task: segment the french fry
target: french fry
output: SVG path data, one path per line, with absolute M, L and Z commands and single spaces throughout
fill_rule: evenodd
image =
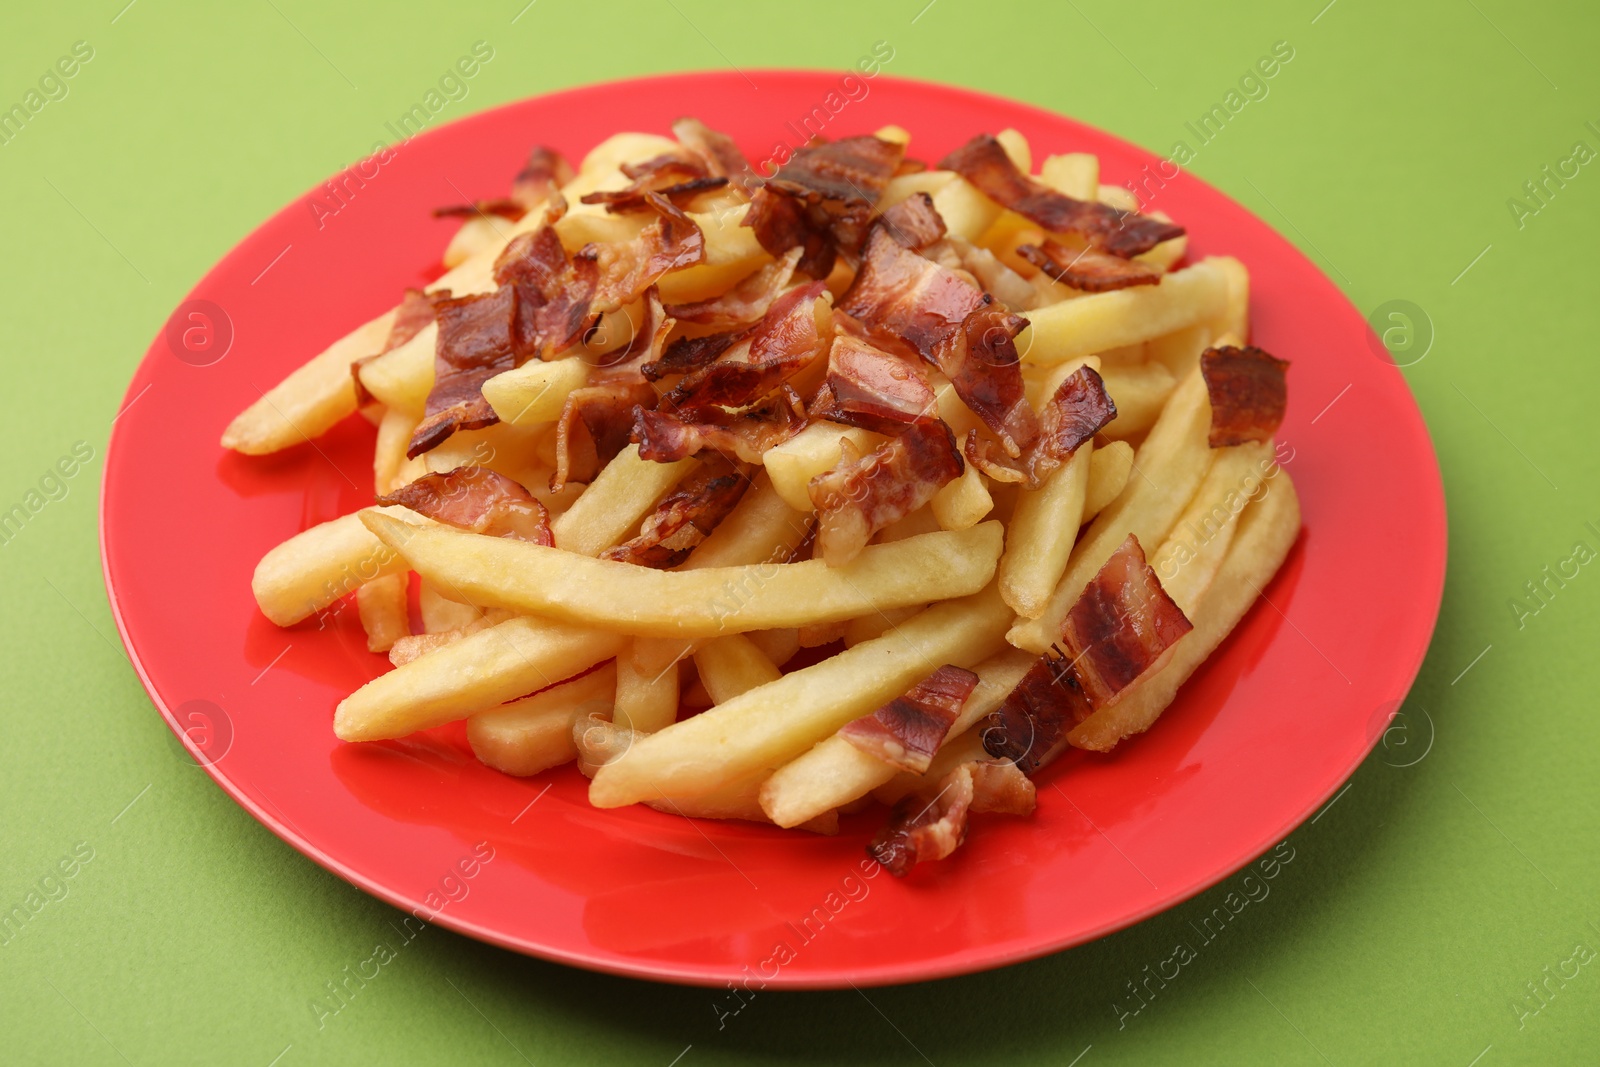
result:
M 509 239 L 510 222 L 504 218 L 481 212 L 465 219 L 452 237 L 441 257 L 441 262 L 446 269 L 454 268 L 486 249 Z
M 417 424 L 417 419 L 407 412 L 387 408 L 378 427 L 374 456 L 374 482 L 376 494 L 381 496 L 392 492 L 400 486 L 399 478 L 401 469 L 407 458 L 405 454 L 412 434 Z
M 1091 457 L 1085 503 L 1083 509 L 1082 522 L 1090 521 L 1122 493 L 1130 477 L 1135 455 L 1133 447 L 1124 441 L 1113 441 L 1103 447 L 1096 447 Z
M 1006 549 L 999 567 L 999 589 L 1007 604 L 1023 618 L 1034 618 L 1043 612 L 1058 581 L 1064 573 L 1082 520 L 1094 447 L 1092 441 L 1085 441 L 1075 450 L 1068 462 L 1053 472 L 1038 490 L 1021 489 L 1007 530 Z
M 975 465 L 966 464 L 962 475 L 940 488 L 930 502 L 932 512 L 943 530 L 966 530 L 981 521 L 993 510 L 994 504 L 985 479 Z
M 569 678 L 617 654 L 625 640 L 621 635 L 542 619 L 516 618 L 469 635 L 376 678 L 355 691 L 337 706 L 334 725 L 336 735 L 345 741 L 364 741 L 398 737 L 461 719 Z
M 865 752 L 835 733 L 773 773 L 761 790 L 761 805 L 771 820 L 781 826 L 792 826 L 858 799 L 893 780 L 899 769 Z M 973 668 L 980 679 L 946 735 L 946 748 L 1002 702 L 1036 660 L 1034 656 L 1008 648 L 989 657 Z
M 1161 283 L 1087 295 L 1022 313 L 1031 323 L 1016 343 L 1025 360 L 1048 363 L 1148 340 L 1209 319 L 1221 313 L 1227 305 L 1228 286 L 1226 272 L 1210 258 L 1162 277 Z
M 1129 189 L 1123 186 L 1102 183 L 1098 186 L 1097 199 L 1102 203 L 1107 204 L 1123 211 L 1136 212 L 1140 211 L 1140 204 L 1136 195 Z
M 876 638 L 925 609 L 925 605 L 910 605 L 904 607 L 872 612 L 850 621 L 847 625 L 843 637 L 844 642 L 848 648 Z
M 852 619 L 873 610 L 970 595 L 989 582 L 999 558 L 1002 534 L 999 522 L 987 522 L 966 531 L 933 533 L 885 545 L 870 545 L 847 567 L 830 567 L 822 560 L 681 571 L 660 571 L 515 540 L 477 535 L 442 526 L 424 529 L 370 510 L 362 513 L 374 531 L 426 578 L 476 603 L 642 636 L 691 638 Z
M 1007 127 L 996 134 L 996 139 L 1019 170 L 1025 174 L 1032 173 L 1032 160 L 1030 146 L 1025 136 L 1015 129 Z
M 624 758 L 601 768 L 590 785 L 590 800 L 596 807 L 616 807 L 660 796 L 701 795 L 746 777 L 775 769 L 860 715 L 903 693 L 912 683 L 941 664 L 972 665 L 998 650 L 1010 613 L 992 587 L 973 596 L 936 605 L 882 637 L 795 672 L 638 741 Z
M 1107 752 L 1125 737 L 1147 730 L 1170 704 L 1182 684 L 1211 655 L 1245 615 L 1282 564 L 1299 533 L 1300 514 L 1297 496 L 1287 472 L 1275 476 L 1270 490 L 1243 510 L 1224 561 L 1190 617 L 1195 627 L 1172 647 L 1172 657 L 1162 669 L 1133 683 L 1116 702 L 1092 714 L 1069 733 L 1068 740 L 1075 747 Z
M 597 710 L 609 713 L 617 686 L 617 667 L 609 664 L 581 676 L 494 709 L 467 717 L 467 738 L 476 757 L 486 765 L 511 775 L 530 776 L 571 761 L 578 755 L 573 738 L 574 724 Z
M 1097 198 L 1099 187 L 1099 164 L 1097 156 L 1087 153 L 1070 153 L 1047 157 L 1041 168 L 1039 179 L 1042 183 L 1068 196 L 1081 200 L 1093 200 Z
M 1158 362 L 1147 362 L 1140 365 L 1107 367 L 1102 373 L 1106 390 L 1117 407 L 1117 417 L 1101 431 L 1107 436 L 1116 439 L 1124 439 L 1142 434 L 1154 424 L 1176 384 L 1176 379 L 1164 365 Z
M 927 771 L 921 774 L 900 771 L 886 782 L 872 790 L 872 798 L 886 805 L 894 805 L 909 794 L 916 793 L 938 783 L 951 771 L 961 764 L 973 760 L 991 759 L 983 745 L 984 726 L 975 723 L 963 733 L 947 741 L 931 760 Z
M 769 449 L 763 456 L 763 465 L 778 493 L 791 508 L 809 514 L 816 510 L 808 491 L 810 481 L 816 476 L 837 467 L 841 461 L 843 441 L 848 441 L 862 454 L 870 452 L 887 438 L 867 430 L 817 420 L 788 440 Z
M 744 635 L 777 667 L 782 668 L 800 649 L 798 629 L 793 628 L 785 628 L 771 630 L 753 631 Z
M 221 446 L 249 455 L 268 454 L 321 435 L 358 408 L 351 368 L 353 361 L 379 353 L 386 341 L 397 312 L 393 308 L 352 331 L 288 375 L 233 420 L 223 432 Z
M 1142 544 L 1159 545 L 1191 498 L 1210 467 L 1214 455 L 1208 444 L 1211 409 L 1204 382 L 1197 367 L 1180 385 L 1136 455 L 1133 473 L 1124 494 L 1099 514 L 1073 550 L 1068 567 L 1044 611 L 1036 618 L 1019 620 L 1007 635 L 1012 644 L 1040 654 L 1058 640 L 1061 622 L 1090 579 L 1130 533 L 1136 535 Z
M 743 225 L 749 205 L 741 205 L 730 210 L 690 213 L 690 217 L 700 228 L 705 240 L 705 259 L 701 264 L 669 273 L 660 280 L 658 288 L 662 301 L 666 304 L 691 302 L 710 298 L 720 294 L 773 259 L 755 239 L 754 229 Z
M 1187 233 L 1159 243 L 1148 251 L 1132 257 L 1168 272 L 1186 255 L 1188 240 Z M 1166 222 L 1172 222 L 1170 216 L 1161 211 L 1148 212 L 1148 216 Z
M 367 639 L 368 649 L 373 652 L 388 652 L 398 638 L 409 636 L 407 596 L 409 581 L 407 573 L 387 574 L 364 584 L 357 591 L 358 614 Z
M 676 719 L 679 700 L 679 672 L 675 661 L 658 671 L 642 669 L 634 652 L 636 641 L 618 658 L 614 709 L 612 720 L 619 726 L 646 733 L 664 728 Z
M 953 171 L 927 170 L 900 175 L 890 179 L 878 201 L 879 211 L 884 210 L 919 193 L 927 193 L 932 197 L 957 178 Z
M 1163 364 L 1179 379 L 1185 376 L 1198 364 L 1201 353 L 1213 342 L 1212 323 L 1201 322 L 1150 340 L 1145 345 L 1146 355 L 1151 360 Z
M 453 599 L 445 595 L 429 581 L 423 580 L 419 587 L 418 607 L 424 633 L 437 634 L 461 629 L 472 625 L 484 617 L 484 611 L 479 607 Z
M 1211 335 L 1215 337 L 1230 335 L 1241 345 L 1247 342 L 1250 336 L 1249 323 L 1249 301 L 1250 285 L 1248 271 L 1244 264 L 1234 257 L 1214 257 L 1213 261 L 1224 273 L 1227 285 L 1227 297 L 1224 311 L 1210 322 Z
M 573 357 L 546 362 L 535 360 L 489 379 L 482 387 L 482 394 L 503 423 L 521 426 L 550 422 L 558 418 L 569 393 L 585 384 L 588 376 L 588 364 L 580 358 Z
M 252 590 L 263 614 L 279 626 L 290 626 L 327 607 L 371 580 L 410 569 L 399 555 L 373 536 L 355 513 L 303 530 L 267 552 L 255 569 L 252 579 Z M 403 507 L 371 509 L 397 522 L 421 521 L 421 517 Z
M 1162 546 L 1148 560 L 1167 593 L 1187 615 L 1200 601 L 1226 556 L 1240 513 L 1269 483 L 1279 472 L 1273 462 L 1271 444 L 1255 442 L 1218 449 L 1209 472 Z
M 778 679 L 782 674 L 756 644 L 740 633 L 709 640 L 695 651 L 694 658 L 699 676 L 714 704 L 723 704 L 750 690 Z
M 618 543 L 699 461 L 690 457 L 669 464 L 640 459 L 638 446 L 630 444 L 604 467 L 592 483 L 551 526 L 556 546 L 570 552 L 593 556 Z

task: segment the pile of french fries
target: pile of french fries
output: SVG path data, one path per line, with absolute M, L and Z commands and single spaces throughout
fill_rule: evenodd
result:
M 1167 593 L 1194 626 L 1161 662 L 1071 730 L 1072 747 L 1103 752 L 1152 725 L 1182 685 L 1238 624 L 1285 558 L 1299 530 L 1298 501 L 1269 441 L 1210 447 L 1211 405 L 1198 363 L 1207 348 L 1248 342 L 1249 280 L 1243 264 L 1226 256 L 1187 261 L 1185 236 L 1165 241 L 1136 258 L 1162 272 L 1160 283 L 1091 294 L 1061 285 L 1017 250 L 1044 237 L 1030 220 L 1001 206 L 951 170 L 925 169 L 892 177 L 877 210 L 927 193 L 951 235 L 971 243 L 978 283 L 1021 310 L 1029 326 L 1016 340 L 1029 397 L 1038 407 L 1080 366 L 1096 369 L 1117 415 L 1036 488 L 991 479 L 974 464 L 841 567 L 812 556 L 813 480 L 883 439 L 867 430 L 817 420 L 764 454 L 741 501 L 679 565 L 665 570 L 605 559 L 702 460 L 650 461 L 630 444 L 591 478 L 552 489 L 555 423 L 567 399 L 640 330 L 648 312 L 638 304 L 605 314 L 563 358 L 525 363 L 481 387 L 499 422 L 455 433 L 427 453 L 406 457 L 435 375 L 435 327 L 385 352 L 396 310 L 361 325 L 292 373 L 226 428 L 223 446 L 255 456 L 299 445 L 358 412 L 375 423 L 374 494 L 382 497 L 425 476 L 474 465 L 514 479 L 549 511 L 553 546 L 471 532 L 394 505 L 372 507 L 300 532 L 266 554 L 252 584 L 264 615 L 291 627 L 354 598 L 370 647 L 395 665 L 339 703 L 333 729 L 349 743 L 390 739 L 464 720 L 472 750 L 487 766 L 525 777 L 576 761 L 598 808 L 642 803 L 684 816 L 751 820 L 831 834 L 840 817 L 873 802 L 933 796 L 956 769 L 986 758 L 983 723 L 1058 638 L 1066 613 L 1117 547 L 1135 536 Z M 969 669 L 978 679 L 925 770 L 917 774 L 851 743 L 840 730 L 899 697 L 944 664 Z M 705 239 L 704 261 L 661 278 L 660 300 L 676 304 L 713 299 L 775 261 L 743 223 L 748 198 L 729 187 L 710 190 L 687 209 Z M 568 208 L 554 225 L 567 251 L 633 239 L 639 223 L 582 197 L 629 185 L 621 167 L 684 150 L 675 139 L 623 132 L 595 146 L 559 192 Z M 511 239 L 545 224 L 544 205 L 516 220 L 484 214 L 464 222 L 443 257 L 448 271 L 432 285 L 460 296 L 494 289 L 494 261 Z M 1021 172 L 1068 196 L 1139 210 L 1127 189 L 1101 183 L 1094 155 L 1052 155 L 1035 170 L 1027 141 L 1007 130 L 998 139 Z M 949 382 L 933 370 L 940 415 L 953 427 L 975 426 Z M 851 282 L 844 259 L 825 281 L 834 298 Z M 888 127 L 876 136 L 908 143 L 906 131 Z

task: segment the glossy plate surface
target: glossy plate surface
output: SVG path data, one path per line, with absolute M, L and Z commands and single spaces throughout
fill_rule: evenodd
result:
M 1019 128 L 1036 153 L 1096 152 L 1105 182 L 1135 180 L 1156 158 L 1096 129 L 1022 104 L 959 89 L 880 76 L 853 102 L 834 73 L 755 71 L 756 92 L 736 72 L 669 76 L 588 87 L 520 102 L 427 132 L 345 187 L 342 204 L 321 188 L 277 214 L 232 250 L 190 294 L 219 331 L 186 347 L 178 325 L 155 339 L 130 386 L 109 447 L 102 501 L 103 562 L 112 609 L 132 659 L 156 705 L 230 795 L 295 849 L 380 898 L 477 939 L 578 966 L 671 981 L 718 984 L 749 968 L 777 985 L 823 987 L 903 982 L 980 970 L 1076 945 L 1145 918 L 1214 884 L 1284 837 L 1337 788 L 1368 752 L 1419 669 L 1438 611 L 1447 551 L 1442 490 L 1428 434 L 1398 369 L 1375 354 L 1365 319 L 1290 243 L 1233 201 L 1188 175 L 1148 187 L 1147 201 L 1189 228 L 1191 256 L 1232 253 L 1251 269 L 1254 342 L 1291 361 L 1289 414 L 1280 434 L 1302 502 L 1305 530 L 1281 572 L 1224 647 L 1188 684 L 1154 730 L 1106 757 L 1073 752 L 1041 775 L 1039 809 L 1032 819 L 981 816 L 961 852 L 904 880 L 862 876 L 863 849 L 882 813 L 853 817 L 834 839 L 754 825 L 690 821 L 644 809 L 595 811 L 574 768 L 520 781 L 473 760 L 459 725 L 401 741 L 357 746 L 338 743 L 330 727 L 335 702 L 387 666 L 367 650 L 353 609 L 282 631 L 258 614 L 248 584 L 260 555 L 293 533 L 371 503 L 372 427 L 356 416 L 314 444 L 262 459 L 226 454 L 216 442 L 228 420 L 313 352 L 394 303 L 403 286 L 427 282 L 454 224 L 430 218 L 433 206 L 502 194 L 530 144 L 547 142 L 574 160 L 615 130 L 663 132 L 685 113 L 731 133 L 755 161 L 803 139 L 797 123 L 816 108 L 845 103 L 822 132 L 832 138 L 898 123 L 913 133 L 912 155 L 932 161 L 977 131 Z

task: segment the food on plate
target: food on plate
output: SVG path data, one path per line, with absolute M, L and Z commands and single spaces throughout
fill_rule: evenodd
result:
M 1097 158 L 1077 152 L 1048 156 L 1034 173 L 1030 145 L 1015 131 L 978 135 L 930 165 L 912 157 L 904 129 L 811 142 L 769 175 L 756 172 L 730 137 L 688 118 L 670 136 L 618 133 L 573 166 L 551 147 L 534 147 L 507 194 L 437 211 L 460 222 L 433 285 L 412 290 L 256 398 L 224 431 L 223 446 L 256 456 L 307 442 L 359 410 L 375 424 L 373 506 L 293 534 L 264 555 L 251 584 L 263 614 L 284 627 L 355 606 L 368 647 L 392 665 L 338 704 L 332 728 L 347 743 L 396 738 L 463 720 L 472 753 L 490 768 L 525 777 L 575 763 L 597 808 L 643 804 L 668 813 L 839 833 L 840 818 L 883 803 L 868 852 L 897 877 L 957 850 L 975 815 L 1032 813 L 1036 778 L 1069 752 L 1103 752 L 1149 728 L 1260 597 L 1299 535 L 1298 501 L 1275 445 L 1287 402 L 1286 362 L 1249 344 L 1249 275 L 1237 259 L 1191 257 L 1183 227 L 1101 180 Z

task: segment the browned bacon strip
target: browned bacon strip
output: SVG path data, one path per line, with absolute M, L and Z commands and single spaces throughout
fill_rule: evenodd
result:
M 516 365 L 512 333 L 516 308 L 515 293 L 505 287 L 490 293 L 438 300 L 435 305 L 439 326 L 435 355 L 435 382 L 425 402 L 425 416 L 413 434 L 406 454 L 412 458 L 435 447 L 458 429 L 477 429 L 499 421 L 493 410 L 481 394 L 481 385 L 491 377 Z
M 642 523 L 639 535 L 602 553 L 603 558 L 663 569 L 678 565 L 706 538 L 737 504 L 750 484 L 748 467 L 718 456 L 707 460 L 680 483 Z
M 760 319 L 789 284 L 802 252 L 796 247 L 717 297 L 697 302 L 668 306 L 668 313 L 677 320 L 720 329 L 726 329 L 750 324 Z
M 523 362 L 531 358 L 550 359 L 579 340 L 584 329 L 596 318 L 590 308 L 600 276 L 593 260 L 569 258 L 552 223 L 548 223 L 532 233 L 521 234 L 512 239 L 495 262 L 495 277 L 501 288 L 515 291 L 517 307 L 514 342 L 517 357 Z
M 829 356 L 829 368 L 826 380 L 808 409 L 811 417 L 864 428 L 892 435 L 919 420 L 936 414 L 936 396 L 924 378 L 918 365 L 880 350 L 861 339 L 842 334 L 835 337 Z
M 775 256 L 798 246 L 805 250 L 798 267 L 815 278 L 825 278 L 831 270 L 838 250 L 852 253 L 861 247 L 872 219 L 873 208 L 904 153 L 904 146 L 867 135 L 801 148 L 755 194 L 744 224 L 752 227 L 761 246 Z
M 626 213 L 650 209 L 645 193 L 655 192 L 677 205 L 685 205 L 702 193 L 728 185 L 728 178 L 711 176 L 699 159 L 669 154 L 662 154 L 638 164 L 622 164 L 620 170 L 633 181 L 621 189 L 596 191 L 582 197 L 581 202 L 587 204 L 605 204 L 610 213 Z
M 578 253 L 577 259 L 596 264 L 599 280 L 591 306 L 594 313 L 613 311 L 638 298 L 667 273 L 703 262 L 705 253 L 704 234 L 689 216 L 659 193 L 646 191 L 642 194 L 644 206 L 658 215 L 657 220 L 646 227 L 633 241 L 622 244 L 590 244 Z
M 1016 248 L 1017 254 L 1043 271 L 1051 279 L 1081 291 L 1102 292 L 1142 285 L 1158 285 L 1164 272 L 1140 261 L 1120 258 L 1088 247 L 1075 250 L 1055 241 L 1046 241 L 1043 247 L 1025 243 Z
M 955 768 L 941 780 L 932 796 L 911 795 L 900 802 L 887 824 L 868 845 L 868 854 L 898 878 L 906 875 L 917 863 L 944 859 L 963 843 L 967 833 L 969 813 L 993 812 L 1026 815 L 1033 811 L 1037 800 L 1034 786 L 1012 763 L 1005 761 L 970 761 Z
M 367 363 L 409 341 L 435 320 L 434 299 L 447 299 L 451 295 L 449 290 L 442 290 L 431 296 L 422 290 L 407 288 L 383 347 L 378 353 L 352 361 L 351 368 L 359 406 L 363 407 L 377 400 L 366 388 L 360 377 L 360 370 Z
M 489 536 L 513 538 L 548 546 L 553 545 L 548 512 L 522 485 L 505 476 L 483 467 L 463 466 L 446 473 L 428 474 L 378 499 L 378 505 L 400 505 L 440 522 Z
M 945 222 L 934 206 L 931 196 L 924 192 L 919 192 L 884 211 L 879 217 L 878 224 L 887 229 L 898 243 L 913 251 L 920 251 L 943 238 L 947 231 Z
M 699 422 L 690 422 L 678 416 L 641 407 L 635 410 L 632 439 L 640 445 L 640 458 L 662 462 L 672 462 L 710 449 L 745 463 L 760 463 L 766 451 L 799 433 L 806 426 L 806 419 L 798 398 L 784 385 L 775 398 L 745 412 L 732 414 L 707 411 Z
M 659 359 L 642 365 L 641 371 L 648 380 L 656 381 L 670 374 L 691 372 L 712 363 L 746 334 L 745 330 L 737 330 L 696 337 L 681 337 L 667 345 Z
M 848 452 L 838 467 L 812 478 L 807 490 L 819 513 L 817 545 L 824 560 L 831 566 L 841 566 L 853 560 L 867 544 L 873 534 L 927 503 L 941 487 L 960 475 L 965 469 L 952 431 L 941 419 L 931 418 L 920 421 L 865 456 L 855 457 Z
M 760 401 L 825 353 L 831 330 L 831 322 L 819 323 L 819 301 L 825 292 L 824 282 L 816 281 L 789 291 L 774 303 L 759 323 L 750 332 L 745 360 L 721 359 L 687 375 L 662 401 L 662 407 L 694 422 L 712 408 L 734 409 L 747 407 Z
M 920 774 L 927 770 L 933 756 L 943 744 L 948 731 L 979 680 L 974 672 L 946 663 L 924 678 L 905 693 L 842 728 L 838 734 L 860 750 L 902 770 Z
M 1192 629 L 1192 624 L 1162 588 L 1136 537 L 1130 535 L 1095 575 L 1061 624 L 1061 650 L 1045 655 L 985 723 L 982 738 L 990 755 L 1012 759 L 1028 775 L 1050 762 L 1067 746 L 1067 732 L 1094 712 L 1111 704 L 1138 678 L 1166 663 L 1173 645 Z
M 700 157 L 711 175 L 728 178 L 733 186 L 748 198 L 761 183 L 746 158 L 729 136 L 708 127 L 697 119 L 686 117 L 675 122 L 672 127 L 673 133 L 680 143 Z
M 547 199 L 554 190 L 572 180 L 572 170 L 563 158 L 552 149 L 541 145 L 532 149 L 523 167 L 514 178 L 510 196 L 436 208 L 433 213 L 435 217 L 466 217 L 489 215 L 516 220 Z
M 1073 233 L 1087 240 L 1092 246 L 1117 257 L 1129 258 L 1184 233 L 1182 227 L 1092 201 L 1076 200 L 1037 182 L 1021 172 L 994 137 L 984 133 L 948 155 L 938 167 L 955 171 L 994 201 L 1055 233 Z
M 1116 418 L 1116 409 L 1098 372 L 1084 365 L 1065 379 L 1045 406 L 1039 421 L 1040 433 L 1020 463 L 1005 456 L 990 442 L 979 437 L 975 431 L 969 432 L 965 445 L 965 456 L 990 477 L 1003 482 L 1025 482 L 1035 490 L 1086 441 Z
M 1215 448 L 1269 440 L 1281 425 L 1287 403 L 1286 370 L 1289 364 L 1256 347 L 1225 346 L 1206 350 L 1202 355 L 1201 367 L 1212 408 L 1209 445 Z
M 558 493 L 569 480 L 588 481 L 627 445 L 635 408 L 656 403 L 657 397 L 653 387 L 631 374 L 612 380 L 598 380 L 569 393 L 556 424 L 556 468 L 551 480 L 551 490 Z

